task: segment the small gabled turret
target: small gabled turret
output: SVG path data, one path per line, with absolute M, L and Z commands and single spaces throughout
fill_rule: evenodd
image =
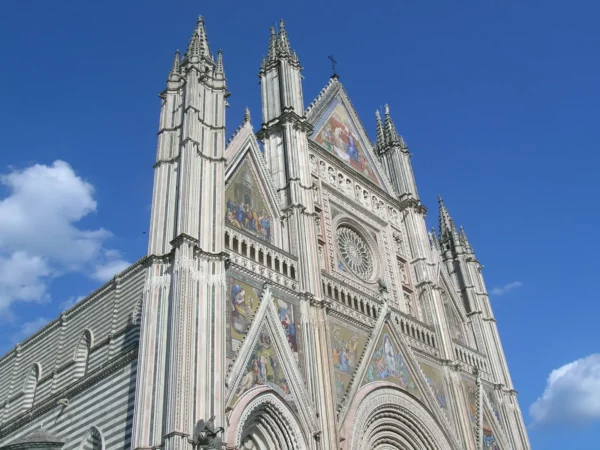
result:
M 243 122 L 244 124 L 249 123 L 247 124 L 251 123 L 251 116 L 250 111 L 248 107 L 246 107 L 245 110 Z

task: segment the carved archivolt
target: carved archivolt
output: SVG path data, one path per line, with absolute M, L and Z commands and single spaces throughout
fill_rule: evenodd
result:
M 235 436 L 235 448 L 244 448 L 260 450 L 273 450 L 278 449 L 301 450 L 308 449 L 307 441 L 298 420 L 290 409 L 275 393 L 269 391 L 258 395 L 246 405 L 237 425 L 237 430 Z
M 353 422 L 345 426 L 350 442 L 348 449 L 355 450 L 369 449 L 374 450 L 383 450 L 389 448 L 404 448 L 424 450 L 449 450 L 453 448 L 440 426 L 425 408 L 417 400 L 394 388 L 390 387 L 376 389 L 367 394 L 360 402 L 354 417 L 348 416 L 347 420 Z

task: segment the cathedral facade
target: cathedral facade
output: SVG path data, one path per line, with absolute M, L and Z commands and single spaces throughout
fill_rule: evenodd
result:
M 428 231 L 406 144 L 397 132 L 388 107 L 376 114 L 376 141 L 371 143 L 338 77 L 334 75 L 310 105 L 304 106 L 300 60 L 292 49 L 283 23 L 271 32 L 268 50 L 259 70 L 262 104 L 262 125 L 254 129 L 249 112 L 227 143 L 225 125 L 228 92 L 222 54 L 211 53 L 203 19 L 199 19 L 183 58 L 177 53 L 162 94 L 148 254 L 0 359 L 0 449 L 171 450 L 224 449 L 402 450 L 526 450 L 530 447 L 482 275 L 482 269 L 463 229 L 457 229 L 440 197 L 438 230 Z

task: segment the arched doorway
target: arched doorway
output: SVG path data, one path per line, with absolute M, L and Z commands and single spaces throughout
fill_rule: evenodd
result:
M 232 421 L 227 433 L 226 442 L 235 444 L 236 448 L 250 450 L 308 450 L 307 441 L 304 433 L 296 415 L 280 397 L 271 391 L 258 394 L 249 400 L 240 399 L 232 414 Z
M 449 438 L 436 420 L 426 408 L 417 400 L 404 391 L 386 384 L 376 385 L 368 385 L 358 392 L 344 421 L 344 434 L 349 441 L 348 450 L 451 450 L 455 448 L 451 443 Z

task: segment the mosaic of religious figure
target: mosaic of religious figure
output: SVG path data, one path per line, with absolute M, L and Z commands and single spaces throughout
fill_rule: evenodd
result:
M 279 315 L 279 319 L 282 325 L 288 340 L 290 347 L 294 353 L 298 353 L 297 329 L 293 305 L 282 300 L 277 300 L 276 304 L 278 309 Z
M 437 368 L 425 363 L 420 363 L 420 366 L 425 378 L 427 384 L 432 391 L 440 407 L 447 412 L 449 411 L 446 386 L 442 372 Z
M 261 291 L 233 277 L 228 277 L 228 285 L 229 315 L 230 323 L 229 334 L 231 350 L 236 351 L 246 334 L 252 318 L 258 307 L 260 301 Z
M 319 132 L 315 134 L 315 141 L 322 146 L 328 151 L 334 154 L 355 170 L 365 176 L 378 185 L 380 185 L 380 182 L 372 167 L 372 163 L 364 149 L 356 129 L 352 122 L 346 109 L 340 101 L 336 98 L 329 107 L 328 112 L 332 111 L 329 115 L 324 113 L 324 118 L 319 121 L 315 127 Z M 328 117 L 325 122 L 325 117 Z
M 259 337 L 246 366 L 244 374 L 237 390 L 236 399 L 252 387 L 259 385 L 264 385 L 268 386 L 288 401 L 292 401 L 292 395 L 279 358 L 275 350 L 273 341 L 269 332 L 264 328 L 260 333 Z
M 358 365 L 360 356 L 361 356 L 367 341 L 367 336 L 351 329 L 331 322 L 330 335 L 331 356 L 335 375 L 335 388 L 338 401 L 342 399 L 346 389 L 348 388 L 352 376 Z
M 500 448 L 494 435 L 492 430 L 489 428 L 485 426 L 483 426 L 483 449 L 486 450 L 500 450 Z
M 477 417 L 477 387 L 474 381 L 468 380 L 463 380 L 463 388 L 467 402 L 467 407 L 469 418 L 472 423 L 476 423 Z
M 503 426 L 503 423 L 500 414 L 500 409 L 494 393 L 491 389 L 487 388 L 485 388 L 486 395 L 490 402 L 492 409 L 492 413 L 496 419 L 497 419 L 501 426 Z
M 389 381 L 398 385 L 419 398 L 420 394 L 403 356 L 398 350 L 392 339 L 391 335 L 385 327 L 377 345 L 376 350 L 372 356 L 367 369 L 366 382 L 381 381 Z
M 265 204 L 262 196 L 248 164 L 244 164 L 238 171 L 233 180 L 226 190 L 226 222 L 231 225 L 244 229 L 259 238 L 270 242 L 272 238 L 272 220 L 268 213 L 268 209 Z

